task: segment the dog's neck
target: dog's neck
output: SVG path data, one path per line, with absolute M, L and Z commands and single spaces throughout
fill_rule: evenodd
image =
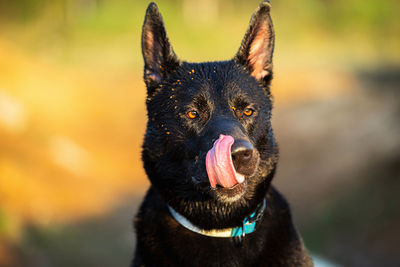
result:
M 208 230 L 202 229 L 194 225 L 186 218 L 177 212 L 170 206 L 168 204 L 168 208 L 173 218 L 179 223 L 186 228 L 196 233 L 207 236 L 214 237 L 223 238 L 240 237 L 241 239 L 247 234 L 254 232 L 256 225 L 256 223 L 260 221 L 263 215 L 266 205 L 266 199 L 264 198 L 263 200 L 252 213 L 243 220 L 242 225 L 233 228 L 215 229 Z

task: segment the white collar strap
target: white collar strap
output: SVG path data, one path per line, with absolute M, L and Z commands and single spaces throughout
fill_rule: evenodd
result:
M 187 219 L 183 216 L 177 212 L 170 206 L 168 204 L 168 208 L 171 214 L 174 218 L 179 223 L 186 228 L 196 233 L 212 237 L 219 237 L 223 238 L 232 237 L 243 237 L 247 234 L 252 233 L 255 229 L 256 223 L 261 219 L 264 212 L 266 206 L 266 202 L 265 197 L 262 203 L 259 204 L 254 212 L 249 216 L 244 219 L 242 225 L 238 227 L 221 229 L 204 230 L 194 225 Z

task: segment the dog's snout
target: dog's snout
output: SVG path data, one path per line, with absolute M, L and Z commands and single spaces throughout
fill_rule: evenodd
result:
M 250 167 L 249 164 L 251 164 L 253 156 L 253 150 L 254 150 L 252 145 L 249 141 L 243 140 L 235 140 L 234 144 L 232 146 L 231 150 L 232 160 L 235 168 L 239 173 L 242 170 L 248 169 Z

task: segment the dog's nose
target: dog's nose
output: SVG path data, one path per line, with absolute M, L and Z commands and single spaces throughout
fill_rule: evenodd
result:
M 235 140 L 234 144 L 232 145 L 231 150 L 232 160 L 236 171 L 241 172 L 241 170 L 247 169 L 248 168 L 250 163 L 253 156 L 253 148 L 252 144 L 248 141 L 244 140 Z

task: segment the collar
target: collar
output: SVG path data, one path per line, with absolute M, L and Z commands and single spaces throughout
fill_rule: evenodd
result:
M 218 229 L 205 230 L 198 227 L 194 225 L 187 219 L 183 216 L 177 212 L 170 206 L 168 204 L 168 208 L 171 214 L 174 218 L 179 223 L 186 228 L 196 233 L 207 236 L 214 237 L 226 238 L 231 237 L 238 237 L 243 238 L 247 234 L 252 233 L 255 229 L 256 223 L 261 220 L 266 206 L 266 199 L 264 198 L 262 203 L 259 204 L 254 212 L 243 220 L 242 225 L 237 227 L 232 228 Z

